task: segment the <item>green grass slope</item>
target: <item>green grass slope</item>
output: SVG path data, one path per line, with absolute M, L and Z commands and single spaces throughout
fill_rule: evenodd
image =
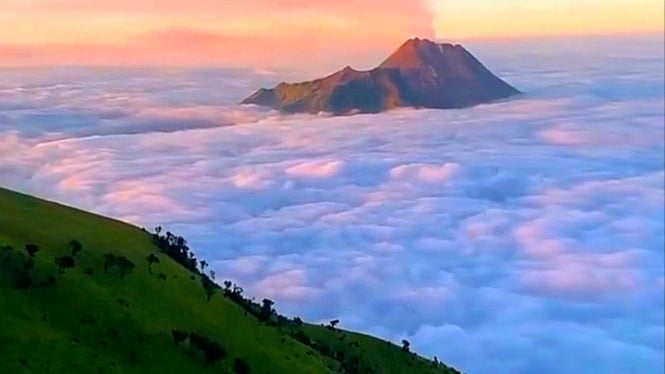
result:
M 241 359 L 249 364 L 250 373 L 447 373 L 453 370 L 404 351 L 399 347 L 368 336 L 312 325 L 282 327 L 278 325 L 261 322 L 219 291 L 207 301 L 199 276 L 162 254 L 145 231 L 127 224 L 24 195 L 0 189 L 0 372 L 26 373 L 226 373 L 243 372 L 236 362 Z M 172 336 L 173 329 L 199 334 L 221 345 L 227 353 L 224 358 L 212 364 L 206 362 L 203 355 L 188 342 L 176 345 Z M 115 271 L 105 272 L 103 257 L 107 252 L 124 257 L 136 265 L 124 279 Z M 78 240 L 84 249 L 75 256 L 75 267 L 59 272 L 54 262 L 54 257 L 70 255 L 69 242 Z M 24 249 L 26 244 L 35 244 L 40 248 L 32 260 Z M 146 257 L 152 253 L 159 257 L 159 263 L 153 264 L 151 274 Z

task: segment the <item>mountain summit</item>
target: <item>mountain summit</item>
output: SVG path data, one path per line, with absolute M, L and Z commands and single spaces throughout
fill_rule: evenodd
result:
M 348 66 L 330 76 L 312 81 L 291 84 L 281 83 L 272 89 L 261 89 L 243 101 L 242 104 L 254 104 L 271 107 L 287 113 L 312 113 L 327 112 L 339 115 L 358 113 L 375 113 L 399 107 L 414 107 L 443 109 L 467 107 L 510 97 L 520 92 L 493 74 L 461 45 L 439 44 L 426 39 L 413 38 L 403 44 L 379 66 L 369 71 L 357 71 Z

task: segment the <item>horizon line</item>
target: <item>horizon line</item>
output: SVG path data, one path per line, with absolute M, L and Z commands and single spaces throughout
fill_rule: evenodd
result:
M 138 62 L 108 63 L 90 62 L 75 63 L 77 62 L 31 63 L 23 61 L 9 64 L 0 63 L 0 70 L 12 70 L 17 71 L 35 69 L 56 69 L 60 68 L 109 69 L 113 68 L 121 70 L 138 69 L 164 69 L 189 70 L 207 69 L 224 70 L 244 70 L 253 71 L 265 75 L 271 75 L 281 72 L 294 71 L 281 66 L 270 67 L 272 68 L 255 66 L 250 63 L 246 64 L 217 62 L 184 64 L 176 63 Z M 415 38 L 430 40 L 437 43 L 452 43 L 456 44 L 469 43 L 495 43 L 544 40 L 570 39 L 581 40 L 579 39 L 636 38 L 654 37 L 665 40 L 665 30 L 660 30 L 635 32 L 595 33 L 581 33 L 534 35 L 496 36 L 461 38 L 452 38 L 430 37 L 413 35 L 404 38 L 405 41 Z M 40 48 L 52 46 L 47 44 L 23 46 L 10 44 L 8 45 L 0 45 L 0 47 Z M 62 46 L 76 46 L 81 44 L 69 43 Z M 110 44 L 99 44 L 98 47 L 113 46 Z M 351 66 L 349 63 L 340 65 L 340 67 Z M 396 44 L 396 48 L 402 44 Z

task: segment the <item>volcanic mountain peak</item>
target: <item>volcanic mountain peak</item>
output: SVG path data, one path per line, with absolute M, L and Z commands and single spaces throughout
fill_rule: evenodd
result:
M 453 45 L 448 43 L 438 44 L 427 39 L 413 38 L 408 40 L 403 44 L 379 66 L 383 68 L 419 68 L 419 67 L 436 65 L 445 54 L 455 53 L 464 49 L 458 45 Z
M 254 104 L 272 107 L 284 112 L 306 112 L 310 113 L 329 112 L 335 114 L 374 113 L 405 106 L 446 109 L 466 107 L 509 97 L 520 93 L 518 91 L 494 75 L 461 45 L 439 44 L 426 39 L 412 38 L 404 43 L 379 66 L 369 71 L 359 71 L 348 66 L 326 77 L 312 81 L 293 84 L 281 83 L 273 89 L 262 89 L 243 101 L 242 104 Z

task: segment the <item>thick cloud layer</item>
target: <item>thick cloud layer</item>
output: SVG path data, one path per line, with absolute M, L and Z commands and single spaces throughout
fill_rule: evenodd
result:
M 0 184 L 148 226 L 160 224 L 187 237 L 220 277 L 240 282 L 252 296 L 273 298 L 282 312 L 318 321 L 340 318 L 343 325 L 398 341 L 406 337 L 418 352 L 441 359 L 471 373 L 557 373 L 561 372 L 658 373 L 664 371 L 664 128 L 662 43 L 636 40 L 620 52 L 601 43 L 582 50 L 564 46 L 534 59 L 532 46 L 514 45 L 509 56 L 504 47 L 478 46 L 477 50 L 505 77 L 529 94 L 517 100 L 462 110 L 397 110 L 390 113 L 339 118 L 281 115 L 257 108 L 233 105 L 256 87 L 289 77 L 238 71 L 70 70 L 0 72 Z

